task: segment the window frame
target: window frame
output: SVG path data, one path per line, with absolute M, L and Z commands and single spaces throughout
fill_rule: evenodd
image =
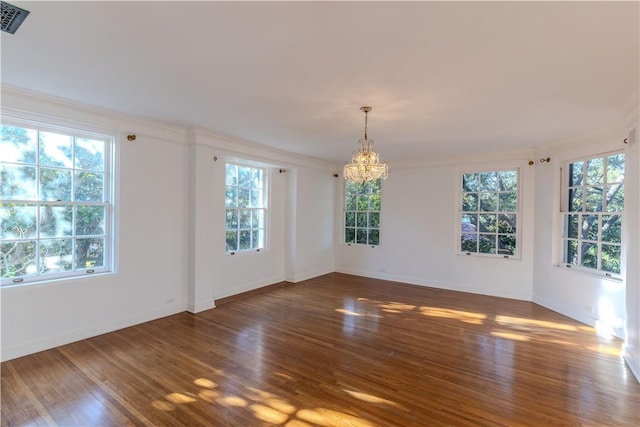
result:
M 369 209 L 365 210 L 357 209 L 347 209 L 348 205 L 347 197 L 348 195 L 348 187 L 349 183 L 361 185 L 364 183 L 353 183 L 347 180 L 343 180 L 343 193 L 342 202 L 343 206 L 342 213 L 342 244 L 349 246 L 369 246 L 373 248 L 380 246 L 381 220 L 382 204 L 383 192 L 382 188 L 383 179 L 379 177 L 378 181 L 379 191 L 380 206 L 378 210 L 373 210 Z M 358 242 L 358 229 L 366 229 L 367 243 L 362 243 Z M 358 226 L 358 213 L 366 213 L 366 227 Z M 377 230 L 378 234 L 377 243 L 373 243 L 369 242 L 371 230 Z M 353 221 L 354 225 L 350 227 L 347 223 L 347 216 L 350 211 L 355 214 Z M 347 229 L 354 229 L 354 241 L 347 242 Z M 378 215 L 377 227 L 371 226 L 371 213 Z M 368 207 L 371 208 L 371 197 L 376 195 L 370 192 L 368 195 Z M 357 195 L 362 194 L 358 192 Z
M 523 226 L 522 213 L 523 169 L 521 165 L 516 165 L 507 163 L 480 167 L 469 167 L 459 168 L 457 172 L 456 186 L 455 211 L 456 215 L 455 226 L 456 230 L 455 235 L 455 253 L 459 255 L 501 259 L 522 260 L 522 224 Z M 483 191 L 479 190 L 475 191 L 464 191 L 463 186 L 464 174 L 499 173 L 502 172 L 517 172 L 516 191 L 516 211 L 505 211 L 497 210 L 498 204 L 495 211 L 483 211 L 480 208 L 480 195 Z M 479 215 L 483 212 L 487 214 L 504 215 L 515 215 L 516 228 L 515 233 L 500 233 L 497 222 L 495 232 L 485 234 L 492 234 L 496 236 L 496 253 L 484 253 L 479 251 L 474 252 L 462 250 L 462 218 L 465 213 Z M 515 239 L 515 254 L 498 253 L 498 236 L 501 235 L 513 235 Z M 465 193 L 474 193 L 478 194 L 477 209 L 473 211 L 467 211 L 463 210 L 464 197 Z M 513 191 L 500 191 L 499 189 L 488 193 L 496 193 L 498 198 L 500 193 L 508 193 Z M 472 232 L 478 235 L 483 234 L 477 230 Z
M 2 164 L 33 167 L 36 174 L 34 199 L 0 199 L 0 204 L 5 202 L 21 205 L 33 205 L 35 209 L 35 227 L 34 236 L 19 238 L 2 238 L 0 242 L 35 242 L 36 250 L 36 273 L 12 278 L 8 277 L 0 278 L 0 287 L 5 288 L 15 286 L 32 285 L 99 275 L 116 273 L 116 250 L 117 240 L 116 236 L 117 222 L 116 218 L 117 158 L 117 138 L 113 133 L 100 129 L 96 126 L 58 124 L 49 118 L 35 120 L 25 117 L 3 114 L 1 126 L 14 127 L 36 131 L 35 160 L 34 164 L 0 160 Z M 40 157 L 40 133 L 62 134 L 69 137 L 73 148 L 77 139 L 98 140 L 104 142 L 102 170 L 82 168 L 75 165 L 61 166 L 42 164 Z M 75 174 L 85 172 L 103 174 L 102 201 L 54 200 L 47 200 L 41 197 L 41 185 L 40 172 L 42 168 L 68 172 L 71 177 L 69 190 L 72 195 L 69 199 L 76 199 L 73 195 L 77 183 Z M 67 239 L 71 241 L 71 254 L 72 269 L 50 273 L 40 273 L 42 258 L 40 248 L 43 241 Z M 41 210 L 47 206 L 71 206 L 72 214 L 70 234 L 57 236 L 41 236 Z M 102 266 L 79 267 L 72 268 L 76 261 L 76 242 L 80 239 L 97 239 L 105 239 L 102 254 Z M 82 235 L 77 233 L 77 209 L 83 206 L 99 206 L 104 208 L 104 220 L 102 233 Z M 75 148 L 72 149 L 72 159 L 75 159 Z
M 224 187 L 225 192 L 224 207 L 225 211 L 224 220 L 225 246 L 225 256 L 267 252 L 268 248 L 269 213 L 270 211 L 268 206 L 269 196 L 270 174 L 270 168 L 263 164 L 259 164 L 245 159 L 227 159 L 224 163 L 225 176 Z M 227 205 L 227 191 L 228 187 L 241 188 L 251 190 L 257 188 L 252 186 L 247 187 L 236 185 L 231 186 L 227 184 L 227 165 L 232 165 L 239 167 L 249 168 L 252 170 L 260 170 L 262 173 L 262 187 L 259 189 L 263 192 L 261 199 L 262 203 L 262 207 L 239 207 L 241 206 L 232 207 Z M 258 231 L 262 230 L 262 246 L 245 249 L 240 249 L 240 230 Z M 236 229 L 238 232 L 237 240 L 238 248 L 230 251 L 227 247 L 227 233 L 229 230 L 227 220 L 227 214 L 230 209 L 235 210 L 238 225 Z M 262 227 L 240 228 L 240 210 L 247 210 L 251 211 L 258 210 L 262 211 Z
M 625 210 L 624 205 L 624 193 L 626 174 L 626 154 L 624 150 L 614 150 L 601 153 L 585 155 L 565 161 L 561 169 L 560 202 L 558 242 L 560 246 L 558 253 L 558 266 L 566 270 L 574 271 L 578 273 L 618 281 L 622 281 L 624 253 L 623 255 L 623 238 Z M 588 184 L 583 172 L 582 184 L 579 186 L 571 185 L 571 165 L 582 162 L 584 167 L 587 161 L 602 159 L 606 162 L 606 166 L 603 165 L 603 176 L 601 184 L 604 189 L 610 184 L 620 184 L 623 190 L 622 201 L 622 211 L 607 211 L 605 205 L 609 202 L 605 200 L 600 211 L 591 211 L 585 210 L 587 206 L 586 202 L 588 194 L 587 188 L 599 186 L 592 184 Z M 597 240 L 585 238 L 578 233 L 576 238 L 569 236 L 569 226 L 568 221 L 570 216 L 578 216 L 577 228 L 580 229 L 580 216 L 597 216 Z M 620 248 L 620 272 L 616 273 L 602 269 L 602 243 Z M 602 216 L 619 215 L 620 238 L 618 242 L 602 241 Z M 609 182 L 607 176 L 609 157 L 619 155 L 624 156 L 624 168 L 622 181 Z M 580 264 L 581 258 L 580 242 L 596 244 L 597 253 L 596 268 L 587 267 Z M 582 191 L 581 202 L 582 210 L 576 211 L 570 211 L 570 190 L 579 187 Z M 573 264 L 566 261 L 569 240 L 576 241 L 577 261 Z

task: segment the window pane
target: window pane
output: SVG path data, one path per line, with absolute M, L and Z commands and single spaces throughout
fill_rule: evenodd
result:
M 0 197 L 4 200 L 37 200 L 36 187 L 36 168 L 29 166 L 19 166 L 3 164 L 0 167 Z
M 624 178 L 624 174 L 625 164 L 624 154 L 616 154 L 608 157 L 607 178 L 607 183 L 619 183 L 623 182 Z
M 2 161 L 35 164 L 36 160 L 37 131 L 18 127 L 8 126 L 2 126 L 2 137 L 0 141 L 0 152 Z
M 100 171 L 104 170 L 104 151 L 105 145 L 104 141 L 82 138 L 75 138 L 75 167 L 79 169 L 92 170 Z
M 482 214 L 478 216 L 479 220 L 479 228 L 480 232 L 496 232 L 496 214 Z
M 479 178 L 477 173 L 465 173 L 467 174 L 463 174 L 463 182 L 462 187 L 463 185 L 463 191 L 478 191 L 479 186 L 478 183 Z
M 476 193 L 464 193 L 463 195 L 463 199 L 462 210 L 465 211 L 478 211 L 478 194 Z
M 604 165 L 603 158 L 597 158 L 586 161 L 587 167 L 586 185 L 602 185 L 604 176 Z
M 40 168 L 40 199 L 48 201 L 71 201 L 71 171 L 67 170 L 46 168 Z
M 621 242 L 621 215 L 602 215 L 602 226 L 601 230 L 603 242 L 617 243 Z
M 77 207 L 76 223 L 76 235 L 100 235 L 104 234 L 105 210 L 103 206 L 81 206 L 83 205 Z
M 52 240 L 40 240 L 40 273 L 49 273 L 72 270 L 72 239 L 54 239 Z
M 369 222 L 368 226 L 371 228 L 379 228 L 380 214 L 376 212 L 373 212 L 369 213 Z
M 249 230 L 241 230 L 239 233 L 239 249 L 242 250 L 246 250 L 251 249 L 251 231 Z
M 578 261 L 578 240 L 568 240 L 566 241 L 565 256 L 564 260 L 566 264 L 577 265 Z
M 238 188 L 238 207 L 244 207 L 242 208 L 250 207 L 250 190 L 248 189 Z
M 263 188 L 263 170 L 261 169 L 252 169 L 252 187 L 255 188 Z
M 487 212 L 495 212 L 497 209 L 497 200 L 496 193 L 480 193 L 480 210 Z
M 366 244 L 367 242 L 367 230 L 365 229 L 357 229 L 356 238 L 356 243 L 362 244 Z
M 569 212 L 578 212 L 582 211 L 583 203 L 583 193 L 582 188 L 573 188 L 569 190 Z
M 71 236 L 73 231 L 72 225 L 73 221 L 73 209 L 72 205 L 53 206 L 49 205 L 43 205 L 40 209 L 40 237 L 60 237 Z M 104 209 L 102 206 L 100 209 Z
M 345 213 L 345 226 L 350 227 L 355 227 L 356 223 L 355 217 L 356 219 L 356 213 L 351 211 Z
M 226 251 L 234 251 L 238 250 L 238 241 L 237 243 L 238 236 L 238 232 L 236 231 L 227 231 L 226 234 Z
M 586 190 L 587 191 L 586 198 L 585 211 L 592 212 L 601 212 L 603 209 L 603 194 L 602 187 L 587 187 Z
M 488 234 L 479 234 L 479 253 L 494 254 L 496 253 L 496 236 Z
M 367 213 L 365 212 L 358 212 L 357 215 L 357 227 L 362 228 L 368 227 L 367 226 L 368 221 L 367 217 Z
M 18 242 L 0 243 L 0 274 L 2 278 L 11 278 L 37 274 L 36 253 L 36 241 L 32 240 Z
M 75 201 L 79 201 L 102 202 L 104 199 L 104 173 L 84 172 L 76 172 L 75 183 Z
M 0 239 L 22 239 L 35 236 L 36 230 L 36 219 L 37 207 L 34 205 L 6 203 L 0 203 Z
M 251 247 L 252 249 L 256 249 L 260 247 L 259 244 L 259 232 L 257 229 L 253 229 L 251 232 Z
M 229 230 L 234 230 L 238 228 L 238 211 L 235 209 L 227 209 L 226 212 L 226 229 Z
M 248 167 L 240 166 L 238 166 L 238 186 L 243 187 L 249 188 L 251 187 L 252 177 L 252 169 Z
M 357 209 L 357 197 L 354 195 L 347 195 L 347 197 L 345 205 L 346 210 L 350 210 L 352 211 Z
M 602 254 L 601 269 L 604 271 L 619 274 L 621 270 L 620 271 L 621 248 L 619 245 L 614 245 L 602 244 Z
M 264 228 L 264 210 L 260 209 L 261 210 L 253 210 L 252 213 L 252 227 L 255 228 Z
M 355 228 L 345 228 L 345 243 L 355 243 Z
M 479 191 L 498 191 L 497 178 L 497 172 L 485 172 L 480 174 L 480 186 Z
M 238 169 L 237 165 L 231 164 L 227 164 L 226 167 L 226 177 L 225 179 L 226 185 L 235 186 L 237 186 L 238 180 Z
M 370 211 L 380 211 L 381 209 L 381 198 L 380 194 L 372 194 L 370 200 Z
M 242 229 L 246 229 L 251 228 L 251 211 L 249 210 L 239 210 L 239 228 Z
M 463 233 L 461 237 L 461 245 L 460 247 L 462 252 L 470 252 L 474 253 L 478 252 L 477 244 L 478 242 L 477 234 L 473 233 Z
M 228 207 L 238 207 L 237 202 L 237 195 L 238 193 L 237 188 L 230 187 L 226 187 L 225 192 L 225 206 Z
M 583 182 L 583 162 L 577 162 L 571 164 L 569 168 L 570 170 L 570 186 L 582 186 Z
M 516 247 L 516 235 L 498 235 L 498 254 L 505 255 L 515 255 Z
M 76 269 L 84 269 L 100 267 L 104 267 L 104 239 L 100 238 L 92 238 L 88 239 L 76 239 Z
M 478 216 L 477 214 L 462 214 L 461 217 L 462 230 L 464 233 L 465 229 L 472 232 L 477 232 Z M 465 225 L 469 226 L 465 228 Z
M 579 215 L 565 215 L 566 224 L 565 225 L 566 229 L 565 233 L 565 237 L 572 238 L 578 238 L 579 220 Z
M 606 212 L 622 212 L 624 209 L 624 188 L 623 184 L 617 184 L 619 185 L 607 186 L 607 203 Z
M 358 197 L 358 201 L 357 210 L 361 211 L 365 211 L 369 210 L 369 195 L 359 195 Z
M 501 233 L 516 234 L 516 214 L 499 214 L 498 217 L 498 232 Z
M 377 229 L 370 229 L 369 232 L 368 240 L 368 244 L 373 245 L 379 245 L 379 230 Z
M 499 175 L 499 191 L 506 191 L 513 192 L 517 190 L 518 175 L 517 171 L 500 171 L 498 177 Z
M 598 217 L 594 215 L 582 215 L 581 217 L 582 221 L 581 226 L 581 237 L 584 239 L 596 241 L 598 240 Z
M 581 243 L 581 266 L 595 269 L 597 268 L 598 248 L 596 243 Z
M 257 190 L 253 189 L 255 190 L 250 190 L 250 206 L 253 207 L 258 208 L 262 207 L 262 190 Z
M 47 132 L 41 132 L 40 137 L 39 162 L 41 165 L 62 167 L 69 168 L 73 167 L 72 156 L 72 138 L 71 136 Z
M 517 192 L 504 192 L 499 194 L 499 203 L 498 210 L 502 212 L 517 212 Z

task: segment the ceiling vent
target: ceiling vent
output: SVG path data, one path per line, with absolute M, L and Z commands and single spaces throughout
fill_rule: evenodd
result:
M 29 14 L 30 12 L 10 4 L 3 1 L 1 3 L 1 30 L 10 34 L 14 34 Z

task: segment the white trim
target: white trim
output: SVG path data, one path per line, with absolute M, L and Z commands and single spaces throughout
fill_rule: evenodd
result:
M 195 314 L 208 310 L 212 309 L 216 307 L 213 299 L 205 300 L 194 303 L 188 303 L 185 311 Z
M 179 313 L 184 311 L 184 307 L 180 307 L 174 304 L 166 307 L 152 310 L 132 316 L 113 320 L 87 327 L 82 327 L 53 336 L 49 336 L 45 338 L 22 342 L 18 345 L 12 346 L 2 346 L 2 353 L 0 357 L 3 362 L 9 360 L 60 346 L 78 341 L 139 324 Z
M 640 382 L 640 366 L 637 362 L 637 361 L 629 351 L 625 345 L 625 347 L 623 351 L 623 359 L 629 368 L 632 372 L 638 382 L 639 384 Z

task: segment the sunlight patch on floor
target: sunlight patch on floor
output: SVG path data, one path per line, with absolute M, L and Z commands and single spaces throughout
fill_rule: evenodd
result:
M 401 408 L 401 406 L 395 402 L 375 396 L 371 394 L 344 389 L 343 390 L 347 393 L 353 397 L 360 400 L 370 403 L 383 404 L 398 408 Z
M 511 332 L 501 331 L 493 331 L 492 330 L 491 335 L 496 337 L 508 339 L 518 341 L 529 341 L 532 339 L 531 338 L 525 335 Z
M 540 327 L 550 329 L 554 329 L 566 331 L 575 331 L 577 330 L 576 326 L 572 325 L 554 322 L 537 320 L 525 318 L 497 315 L 495 318 L 496 323 L 503 325 L 508 325 L 528 327 Z
M 314 409 L 303 409 L 297 412 L 296 416 L 304 421 L 324 427 L 375 427 L 375 424 L 357 417 L 328 409 L 324 408 L 316 408 Z
M 487 317 L 485 314 L 479 313 L 435 307 L 422 306 L 419 311 L 424 315 L 432 317 L 449 318 L 472 324 L 482 324 Z

